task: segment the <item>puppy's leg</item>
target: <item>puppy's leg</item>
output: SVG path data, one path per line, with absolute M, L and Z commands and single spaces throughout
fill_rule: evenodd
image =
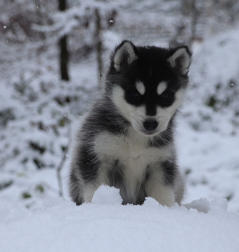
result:
M 70 195 L 72 199 L 76 204 L 76 205 L 80 205 L 84 202 L 83 191 L 83 182 L 78 170 L 76 169 L 72 169 L 70 175 Z
M 84 186 L 83 197 L 83 201 L 87 203 L 91 202 L 95 192 L 98 188 L 100 184 L 98 183 L 86 183 Z
M 90 202 L 95 192 L 101 183 L 100 182 L 100 163 L 94 151 L 92 146 L 86 144 L 82 145 L 76 146 L 75 151 L 73 154 L 73 158 L 71 163 L 70 186 L 70 194 L 73 201 L 78 205 L 82 204 L 84 202 Z
M 160 204 L 168 206 L 172 206 L 173 205 L 175 201 L 175 197 L 173 185 L 167 184 L 164 182 L 163 175 L 161 171 L 156 170 L 151 172 L 147 181 L 146 182 L 145 187 L 146 195 L 151 197 L 157 200 Z
M 81 177 L 76 178 L 78 177 L 73 173 L 71 173 L 70 180 L 70 193 L 72 200 L 77 204 L 75 205 L 80 205 L 85 202 L 91 202 L 92 199 L 95 192 L 96 191 L 100 184 L 95 182 L 84 182 Z
M 174 188 L 175 194 L 175 201 L 180 205 L 184 195 L 185 187 L 185 182 L 183 177 L 178 170 L 177 175 L 177 176 L 175 180 L 175 184 Z

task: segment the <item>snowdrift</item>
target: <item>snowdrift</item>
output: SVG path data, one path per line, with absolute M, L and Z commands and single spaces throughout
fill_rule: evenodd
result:
M 80 251 L 89 252 L 102 251 L 107 252 L 116 251 L 135 251 L 140 252 L 153 251 L 174 252 L 172 251 L 217 252 L 224 251 L 237 252 L 239 249 L 239 215 L 233 214 L 226 211 L 224 203 L 212 202 L 210 203 L 206 200 L 199 200 L 185 206 L 175 206 L 171 208 L 160 206 L 157 202 L 148 197 L 143 206 L 121 205 L 121 200 L 117 190 L 109 187 L 101 187 L 96 193 L 92 203 L 80 206 L 76 206 L 69 201 L 58 199 L 45 200 L 29 210 L 20 206 L 6 202 L 0 206 L 0 235 L 0 251 L 5 252 L 33 252 L 67 252 Z

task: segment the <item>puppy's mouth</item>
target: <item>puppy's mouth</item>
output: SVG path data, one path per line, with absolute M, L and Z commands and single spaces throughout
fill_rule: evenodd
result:
M 149 131 L 144 129 L 142 129 L 139 131 L 142 135 L 150 137 L 152 137 L 157 135 L 162 132 L 161 131 L 160 129 L 154 130 Z
M 159 129 L 155 130 L 149 130 L 151 131 L 143 129 L 142 129 L 141 128 L 140 133 L 146 136 L 154 136 L 160 133 L 160 130 Z

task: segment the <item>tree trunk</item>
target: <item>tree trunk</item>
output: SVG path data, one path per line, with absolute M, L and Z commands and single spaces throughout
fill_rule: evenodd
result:
M 192 8 L 191 12 L 192 10 L 191 14 L 192 12 L 191 21 L 191 37 L 189 42 L 191 47 L 192 45 L 192 44 L 195 38 L 196 38 L 197 32 L 197 28 L 199 15 L 199 11 L 197 7 L 196 0 L 193 0 L 192 3 L 191 10 Z
M 67 35 L 64 35 L 64 36 L 60 38 L 58 43 L 59 49 L 59 67 L 61 80 L 68 81 L 70 80 L 68 67 L 69 63 L 69 54 L 67 44 L 68 39 Z M 67 0 L 58 0 L 58 9 L 61 11 L 65 11 L 67 8 Z
M 98 8 L 96 8 L 95 11 L 95 45 L 96 49 L 97 67 L 98 83 L 98 87 L 101 88 L 102 88 L 102 84 L 103 66 L 103 61 L 102 57 L 103 51 L 102 32 L 101 16 Z

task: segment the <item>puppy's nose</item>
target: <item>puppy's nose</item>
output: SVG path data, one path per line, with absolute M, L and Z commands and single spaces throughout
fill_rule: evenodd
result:
M 158 125 L 158 122 L 156 120 L 152 119 L 148 119 L 143 122 L 143 127 L 148 131 L 152 131 L 156 129 Z

